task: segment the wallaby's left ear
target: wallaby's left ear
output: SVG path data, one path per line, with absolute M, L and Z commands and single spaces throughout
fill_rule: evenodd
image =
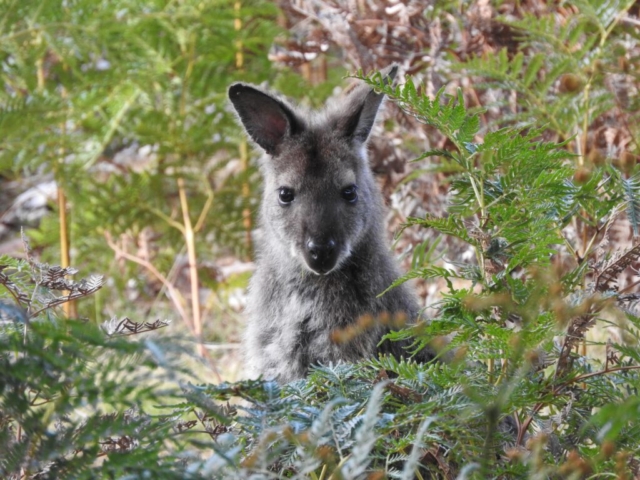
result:
M 275 154 L 286 137 L 297 134 L 303 128 L 303 124 L 289 106 L 277 98 L 250 85 L 239 83 L 231 84 L 228 92 L 229 98 L 249 136 L 270 155 Z
M 362 85 L 357 87 L 348 95 L 346 104 L 337 121 L 337 128 L 342 131 L 344 136 L 362 144 L 366 142 L 368 138 L 375 121 L 378 110 L 384 97 L 383 93 L 377 93 L 367 85 Z M 396 65 L 392 65 L 381 72 L 386 84 L 390 84 L 394 81 L 398 68 Z

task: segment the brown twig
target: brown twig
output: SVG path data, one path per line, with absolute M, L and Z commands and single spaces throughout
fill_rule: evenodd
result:
M 243 226 L 245 230 L 245 240 L 248 252 L 252 251 L 252 241 L 251 234 L 252 226 L 251 209 L 249 208 L 250 186 L 246 178 L 242 184 L 242 196 L 245 206 L 242 213 L 243 219 Z M 246 174 L 249 164 L 249 158 L 247 141 L 243 138 L 239 144 L 239 152 L 242 172 Z M 238 71 L 242 71 L 244 66 L 243 42 L 239 37 L 235 43 L 236 50 L 235 59 L 235 66 Z M 239 0 L 234 1 L 234 30 L 239 33 L 242 29 L 242 23 L 241 14 L 242 2 Z
M 199 280 L 197 268 L 197 257 L 195 247 L 195 236 L 189 213 L 189 209 L 184 182 L 184 178 L 177 178 L 178 190 L 183 218 L 184 234 L 187 252 L 190 276 L 191 296 L 191 310 L 194 334 L 198 343 L 198 353 L 204 357 L 204 348 L 202 344 L 202 328 L 201 309 L 199 297 Z
M 638 280 L 627 286 L 623 289 L 618 292 L 619 294 L 623 294 L 628 292 L 629 291 L 634 287 L 640 284 L 640 280 Z
M 573 379 L 569 380 L 562 386 L 563 388 L 573 383 L 580 382 L 589 378 L 595 377 L 597 376 L 620 371 L 625 371 L 636 370 L 640 369 L 640 365 L 632 365 L 634 366 L 629 366 L 610 368 L 605 369 L 597 372 L 593 372 L 586 374 L 581 375 Z
M 159 272 L 151 263 L 127 252 L 121 249 L 114 241 L 110 233 L 106 230 L 104 233 L 108 246 L 117 254 L 124 258 L 144 267 L 163 284 L 182 319 L 189 329 L 191 333 L 195 336 L 194 326 L 189 322 L 189 318 L 183 306 L 184 299 L 178 290 L 168 281 L 166 277 Z M 222 379 L 213 360 L 206 349 L 202 348 L 201 354 L 208 362 L 217 380 L 222 382 Z
M 153 264 L 146 260 L 142 259 L 123 250 L 113 241 L 111 234 L 105 230 L 104 235 L 108 245 L 116 254 L 116 255 L 133 262 L 145 268 L 157 279 L 161 282 L 166 289 L 180 316 L 191 332 L 193 333 L 193 325 L 190 324 L 189 318 L 183 306 L 184 300 L 180 293 L 167 279 L 167 278 L 158 271 Z

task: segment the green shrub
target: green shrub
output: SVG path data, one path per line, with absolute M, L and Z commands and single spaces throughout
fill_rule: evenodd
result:
M 117 318 L 102 325 L 59 319 L 55 306 L 87 296 L 103 285 L 97 276 L 76 283 L 64 278 L 72 270 L 2 257 L 0 261 L 0 473 L 3 478 L 446 478 L 634 478 L 640 476 L 639 319 L 632 275 L 639 259 L 640 179 L 633 151 L 638 154 L 638 99 L 628 95 L 638 83 L 638 70 L 625 51 L 640 35 L 629 14 L 637 2 L 581 2 L 565 10 L 561 21 L 547 14 L 531 15 L 517 5 L 516 14 L 492 24 L 519 46 L 451 65 L 470 78 L 474 92 L 491 91 L 495 100 L 487 112 L 465 108 L 462 93 L 444 90 L 428 99 L 418 85 L 384 86 L 379 76 L 359 77 L 387 94 L 392 101 L 445 139 L 442 148 L 424 153 L 435 160 L 424 176 L 436 171 L 450 187 L 448 215 L 408 218 L 407 227 L 438 233 L 415 248 L 411 270 L 399 282 L 416 279 L 437 284 L 442 298 L 427 324 L 390 334 L 391 339 L 414 338 L 414 349 L 428 342 L 440 346 L 447 361 L 423 365 L 384 357 L 351 365 L 317 366 L 306 379 L 282 386 L 264 380 L 210 385 L 184 368 L 177 357 L 194 346 L 183 339 L 154 335 L 166 322 L 139 323 Z M 260 2 L 243 2 L 239 13 L 229 1 L 144 2 L 133 0 L 98 3 L 83 0 L 67 3 L 14 2 L 4 14 L 1 30 L 2 70 L 0 171 L 6 179 L 43 170 L 51 172 L 69 194 L 72 242 L 85 271 L 105 264 L 103 234 L 138 236 L 149 225 L 162 235 L 154 261 L 160 271 L 168 271 L 184 241 L 179 181 L 184 178 L 190 194 L 191 216 L 201 225 L 199 248 L 206 259 L 211 246 L 246 254 L 244 217 L 255 187 L 252 167 L 225 178 L 224 170 L 235 149 L 233 123 L 224 106 L 225 89 L 232 80 L 262 81 L 271 71 L 263 49 L 274 40 L 276 9 Z M 154 160 L 141 171 L 129 167 L 120 175 L 95 176 L 94 165 L 111 166 L 113 151 L 135 144 L 153 146 Z M 446 17 L 445 30 L 463 26 L 464 5 L 446 3 L 428 15 Z M 617 328 L 619 341 L 606 341 L 601 333 L 586 342 L 585 333 L 608 327 Z M 623 249 L 615 231 L 628 221 L 634 242 Z M 35 240 L 47 245 L 59 225 L 46 222 Z M 473 255 L 469 261 L 445 256 L 453 242 Z M 603 145 L 603 125 L 616 125 L 619 139 Z M 114 281 L 123 285 L 133 271 L 113 269 Z M 237 52 L 244 51 L 244 69 L 237 68 Z M 294 82 L 280 73 L 274 83 Z M 236 16 L 247 28 L 233 29 Z M 291 91 L 308 87 L 289 83 Z
M 453 173 L 449 216 L 414 218 L 407 223 L 437 230 L 465 242 L 475 253 L 477 261 L 439 265 L 418 263 L 401 281 L 417 277 L 441 281 L 447 286 L 432 322 L 391 334 L 391 339 L 415 338 L 414 348 L 430 341 L 452 350 L 450 361 L 421 365 L 385 357 L 352 365 L 319 366 L 305 379 L 281 387 L 272 382 L 248 381 L 232 384 L 168 387 L 162 382 L 180 380 L 174 370 L 163 370 L 172 350 L 151 340 L 135 344 L 108 337 L 89 325 L 43 319 L 4 324 L 2 338 L 2 391 L 4 474 L 59 472 L 70 478 L 100 476 L 124 478 L 184 478 L 188 476 L 211 478 L 571 478 L 636 472 L 640 430 L 637 393 L 639 384 L 637 339 L 640 322 L 633 311 L 638 295 L 617 291 L 616 281 L 640 255 L 640 247 L 612 253 L 607 235 L 622 210 L 634 208 L 638 193 L 636 178 L 624 176 L 607 164 L 593 171 L 588 181 L 574 182 L 573 156 L 560 144 L 544 142 L 534 126 L 489 132 L 479 141 L 477 115 L 467 113 L 460 95 L 451 97 L 441 92 L 432 100 L 420 95 L 411 81 L 391 88 L 377 75 L 362 79 L 388 95 L 400 107 L 446 135 L 452 148 L 425 153 L 442 157 Z M 625 331 L 626 342 L 607 344 L 605 359 L 590 358 L 574 353 L 590 326 L 614 318 Z M 17 285 L 12 296 L 21 304 L 40 295 L 39 272 L 50 268 L 5 259 L 3 286 Z M 597 235 L 581 255 L 564 232 L 577 216 L 597 218 Z M 438 339 L 454 335 L 448 347 Z M 227 405 L 231 400 L 242 400 L 235 408 Z M 123 413 L 135 406 L 135 416 Z

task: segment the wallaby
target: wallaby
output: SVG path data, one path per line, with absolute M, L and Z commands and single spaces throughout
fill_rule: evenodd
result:
M 310 365 L 357 361 L 383 351 L 399 356 L 408 355 L 399 343 L 386 341 L 377 346 L 390 327 L 381 323 L 365 329 L 347 343 L 332 341 L 332 332 L 354 326 L 360 317 L 369 315 L 375 319 L 385 315 L 404 314 L 409 321 L 416 321 L 419 311 L 417 301 L 407 285 L 402 285 L 377 298 L 400 274 L 389 248 L 383 214 L 383 200 L 368 163 L 366 143 L 384 96 L 363 84 L 357 86 L 337 104 L 330 104 L 319 112 L 306 112 L 294 107 L 280 97 L 248 84 L 236 83 L 229 87 L 229 97 L 248 135 L 266 154 L 260 164 L 264 185 L 259 217 L 259 231 L 256 243 L 256 270 L 250 282 L 247 310 L 248 322 L 244 342 L 247 373 L 285 383 L 305 376 Z M 398 69 L 394 66 L 384 73 L 385 82 L 392 82 Z M 433 359 L 433 352 L 424 350 L 418 354 L 421 360 Z

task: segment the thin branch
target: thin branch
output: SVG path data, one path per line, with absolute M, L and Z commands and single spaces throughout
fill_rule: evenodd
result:
M 634 282 L 618 292 L 618 294 L 623 294 L 628 292 L 634 287 L 640 284 L 640 280 L 639 280 L 635 282 Z
M 193 327 L 189 321 L 189 318 L 184 309 L 183 305 L 184 299 L 180 293 L 167 279 L 164 275 L 163 275 L 148 261 L 135 256 L 123 250 L 114 242 L 110 232 L 106 231 L 105 230 L 104 235 L 108 245 L 117 255 L 128 260 L 138 264 L 146 269 L 163 284 L 167 291 L 179 314 L 189 329 L 193 334 Z
M 185 233 L 184 226 L 180 223 L 174 220 L 168 216 L 160 210 L 156 208 L 149 208 L 149 211 L 159 217 L 171 226 L 175 228 L 179 231 L 184 235 Z
M 161 282 L 166 289 L 179 314 L 189 329 L 192 335 L 196 336 L 193 325 L 189 322 L 189 318 L 183 306 L 184 299 L 180 293 L 167 279 L 164 275 L 163 275 L 149 262 L 126 252 L 117 246 L 109 232 L 105 230 L 104 235 L 108 245 L 116 254 L 124 258 L 144 267 Z M 201 355 L 206 358 L 214 373 L 218 381 L 223 381 L 214 363 L 207 350 L 202 347 Z
M 204 350 L 202 344 L 202 330 L 201 309 L 199 297 L 199 280 L 197 268 L 197 256 L 195 246 L 195 236 L 189 213 L 189 207 L 185 187 L 184 179 L 180 176 L 177 180 L 180 203 L 183 217 L 184 235 L 188 256 L 191 290 L 191 297 L 192 317 L 194 330 L 194 334 L 198 343 L 198 349 L 200 356 L 204 355 Z
M 201 230 L 204 224 L 204 222 L 211 207 L 214 199 L 214 192 L 212 188 L 208 188 L 207 199 L 194 228 L 194 231 L 197 232 Z
M 571 384 L 579 382 L 589 378 L 595 377 L 601 375 L 622 371 L 636 370 L 640 369 L 640 365 L 636 365 L 632 366 L 628 366 L 612 368 L 609 368 L 599 371 L 581 375 L 565 382 L 566 383 L 559 387 L 563 388 Z M 559 393 L 558 391 L 553 393 Z

